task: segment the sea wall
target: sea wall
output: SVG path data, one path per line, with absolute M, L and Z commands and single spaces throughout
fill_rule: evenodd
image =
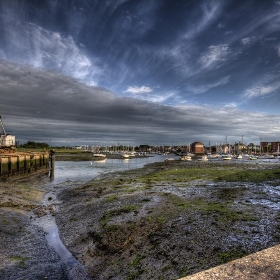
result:
M 179 279 L 180 280 L 255 280 L 276 280 L 280 279 L 280 245 L 277 245 L 270 248 L 260 251 L 239 259 L 237 259 L 222 265 Z
M 49 159 L 50 157 L 48 152 L 41 152 L 43 153 L 37 152 L 20 153 L 14 152 L 16 153 L 5 154 L 1 154 L 0 157 L 0 176 L 10 176 L 15 174 L 24 173 L 30 173 L 43 169 L 49 169 Z

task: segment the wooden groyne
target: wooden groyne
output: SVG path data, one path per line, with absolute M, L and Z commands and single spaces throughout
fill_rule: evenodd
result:
M 9 176 L 22 173 L 31 173 L 40 170 L 44 169 L 49 170 L 50 168 L 50 157 L 51 157 L 49 152 L 17 152 L 11 153 L 0 154 L 0 175 L 1 177 L 5 176 Z

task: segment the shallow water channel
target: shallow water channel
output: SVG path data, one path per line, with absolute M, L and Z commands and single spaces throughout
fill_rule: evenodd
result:
M 45 196 L 42 203 L 45 210 L 46 215 L 40 216 L 33 219 L 33 224 L 42 228 L 46 235 L 46 239 L 49 246 L 54 249 L 60 258 L 61 265 L 65 271 L 66 279 L 89 279 L 83 267 L 68 250 L 61 241 L 55 219 L 55 212 L 58 211 L 59 204 L 62 202 L 57 199 L 58 193 L 70 185 L 77 185 L 90 180 L 96 177 L 102 173 L 112 172 L 138 168 L 140 168 L 149 163 L 158 162 L 165 160 L 166 156 L 156 155 L 154 157 L 132 158 L 128 160 L 116 159 L 108 159 L 101 161 L 57 161 L 55 164 L 54 180 L 50 181 L 50 183 L 45 186 L 48 191 Z M 179 156 L 173 156 L 175 159 Z

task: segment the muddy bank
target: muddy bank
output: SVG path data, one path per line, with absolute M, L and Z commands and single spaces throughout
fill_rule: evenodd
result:
M 0 279 L 37 279 L 45 277 L 52 278 L 63 279 L 63 269 L 57 266 L 58 260 L 58 256 L 50 249 L 46 243 L 44 232 L 31 224 L 32 211 L 45 211 L 42 209 L 40 210 L 40 202 L 43 198 L 44 194 L 44 190 L 39 187 L 35 182 L 44 181 L 47 176 L 41 173 L 32 174 L 34 175 L 16 177 L 0 182 L 0 261 Z
M 59 199 L 64 201 L 56 216 L 61 238 L 66 246 L 85 267 L 92 279 L 177 279 L 278 244 L 280 239 L 280 173 L 279 164 L 263 164 L 205 163 L 184 163 L 176 162 L 152 164 L 142 169 L 103 175 L 96 179 L 72 190 L 62 192 Z
M 0 182 L 0 279 L 88 279 L 83 267 L 75 266 L 71 260 L 66 262 L 47 242 L 46 233 L 42 224 L 34 222 L 41 219 L 54 217 L 58 225 L 60 237 L 69 251 L 86 269 L 91 279 L 176 279 L 211 267 L 271 246 L 279 243 L 280 235 L 280 218 L 279 214 L 280 202 L 280 173 L 279 164 L 250 164 L 187 162 L 175 162 L 154 163 L 141 169 L 104 174 L 89 182 L 81 184 L 68 181 L 57 185 L 49 184 L 48 177 L 42 174 L 34 174 L 25 177 L 13 178 Z
M 40 224 L 40 219 L 52 219 L 56 211 L 56 206 L 51 193 L 55 193 L 52 186 L 49 181 L 48 174 L 40 172 L 27 175 L 14 176 L 0 181 L 0 280 L 12 279 L 87 279 L 82 267 L 81 268 L 71 259 L 64 261 L 48 242 L 48 237 L 43 225 Z M 44 220 L 44 225 L 48 225 Z

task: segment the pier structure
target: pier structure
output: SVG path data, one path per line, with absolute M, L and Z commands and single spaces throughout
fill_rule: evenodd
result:
M 49 152 L 16 152 L 12 153 L 8 153 L 0 154 L 0 176 L 9 176 L 22 173 L 31 173 L 40 170 L 44 169 L 48 170 L 50 169 L 49 162 L 50 161 Z

